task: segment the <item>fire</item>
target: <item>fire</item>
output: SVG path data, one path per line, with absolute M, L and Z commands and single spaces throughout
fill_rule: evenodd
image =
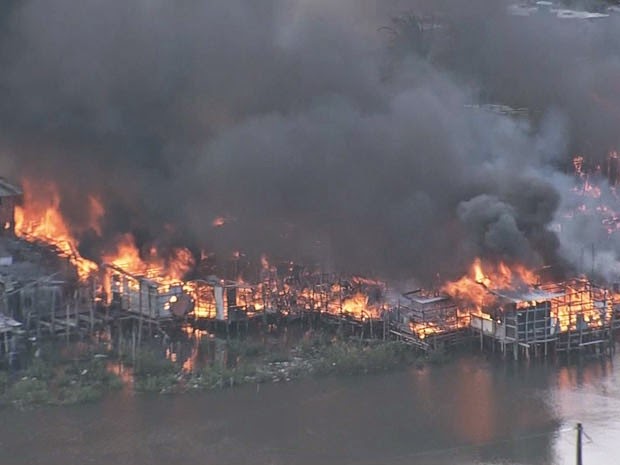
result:
M 600 327 L 609 321 L 612 312 L 613 298 L 606 290 L 593 286 L 591 282 L 584 278 L 562 283 L 541 284 L 539 276 L 534 272 L 520 265 L 510 267 L 503 263 L 493 266 L 483 265 L 480 259 L 476 259 L 467 274 L 457 281 L 446 283 L 441 290 L 454 298 L 459 304 L 460 311 L 468 310 L 470 314 L 491 320 L 491 315 L 482 311 L 498 304 L 498 293 L 504 292 L 510 295 L 511 302 L 515 302 L 516 309 L 526 311 L 547 304 L 549 309 L 549 324 L 561 332 L 574 331 Z M 421 338 L 434 333 L 434 327 L 411 327 Z M 541 299 L 532 301 L 526 300 L 529 295 L 539 295 Z M 524 300 L 518 301 L 511 299 L 519 299 L 522 294 Z
M 58 249 L 61 256 L 68 258 L 75 267 L 81 280 L 85 280 L 98 269 L 97 264 L 80 256 L 77 247 L 78 243 L 66 223 L 60 211 L 60 197 L 56 186 L 52 184 L 41 185 L 40 188 L 44 191 L 43 195 L 34 197 L 32 186 L 28 180 L 23 180 L 24 207 L 17 206 L 15 210 L 15 234 L 27 240 L 36 241 L 51 245 Z M 98 228 L 99 221 L 104 212 L 102 205 L 96 198 L 91 196 L 89 200 L 90 208 L 90 227 Z
M 494 266 L 487 264 L 483 265 L 480 258 L 476 258 L 467 274 L 458 280 L 444 284 L 441 291 L 468 307 L 471 313 L 481 316 L 487 316 L 482 313 L 482 307 L 492 298 L 487 290 L 502 290 L 519 289 L 525 287 L 537 285 L 540 281 L 536 273 L 521 265 L 513 265 L 512 268 L 502 262 Z
M 342 304 L 342 312 L 347 315 L 351 315 L 363 319 L 367 318 L 369 316 L 368 301 L 368 296 L 362 293 L 358 292 L 352 296 L 345 299 Z
M 557 322 L 560 332 L 573 331 L 599 327 L 609 322 L 612 313 L 613 297 L 607 290 L 595 287 L 586 279 L 577 279 L 566 283 L 547 286 L 546 290 L 556 292 L 561 296 L 551 301 L 551 316 Z
M 138 249 L 135 244 L 135 240 L 131 234 L 125 234 L 121 236 L 116 244 L 116 250 L 111 254 L 103 255 L 103 262 L 113 265 L 126 271 L 132 274 L 141 275 L 147 273 L 148 267 L 141 257 Z
M 437 334 L 441 333 L 443 331 L 436 324 L 432 323 L 424 323 L 426 324 L 410 322 L 409 325 L 410 331 L 417 336 L 420 340 L 424 340 L 426 337 Z

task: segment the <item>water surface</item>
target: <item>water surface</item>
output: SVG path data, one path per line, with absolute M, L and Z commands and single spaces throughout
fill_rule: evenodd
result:
M 620 455 L 620 375 L 613 369 L 620 359 L 590 361 L 570 366 L 539 362 L 528 365 L 489 361 L 478 357 L 467 357 L 443 366 L 434 366 L 381 375 L 313 379 L 283 384 L 252 386 L 214 392 L 167 396 L 116 393 L 95 404 L 67 407 L 41 408 L 29 411 L 3 410 L 0 428 L 0 464 L 173 464 L 354 464 L 505 464 L 575 464 L 575 423 L 581 420 L 589 437 L 584 444 L 585 464 L 616 464 Z

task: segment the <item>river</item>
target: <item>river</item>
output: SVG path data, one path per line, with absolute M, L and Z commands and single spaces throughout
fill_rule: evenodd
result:
M 382 375 L 312 379 L 288 383 L 244 387 L 213 392 L 166 396 L 113 393 L 98 403 L 67 407 L 39 408 L 22 412 L 8 408 L 1 411 L 0 438 L 0 464 L 150 464 L 252 464 L 279 465 L 354 464 L 358 465 L 445 464 L 575 464 L 575 423 L 581 420 L 588 437 L 584 439 L 584 463 L 601 465 L 620 463 L 620 372 L 615 369 L 620 359 L 594 360 L 566 366 L 554 362 L 508 363 L 469 356 L 441 366 L 430 366 Z

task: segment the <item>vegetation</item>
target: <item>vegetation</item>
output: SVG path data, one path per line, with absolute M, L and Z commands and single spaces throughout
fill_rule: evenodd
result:
M 306 376 L 353 375 L 383 372 L 414 364 L 443 362 L 448 359 L 443 352 L 422 357 L 410 346 L 396 341 L 371 341 L 341 337 L 323 331 L 302 337 L 294 346 L 287 346 L 280 341 L 242 340 L 219 341 L 216 349 L 210 347 L 208 341 L 201 341 L 196 349 L 210 355 L 205 363 L 195 364 L 188 373 L 179 363 L 171 361 L 160 347 L 139 349 L 130 360 L 124 358 L 122 362 L 132 368 L 133 389 L 138 392 L 174 393 L 190 390 L 209 390 L 226 388 L 250 383 L 283 382 Z M 110 369 L 106 356 L 91 351 L 82 355 L 67 354 L 57 348 L 46 348 L 39 356 L 33 357 L 27 369 L 11 374 L 0 370 L 0 402 L 21 407 L 36 404 L 68 404 L 92 401 L 101 398 L 104 393 L 122 387 L 122 382 Z
M 81 359 L 70 359 L 59 357 L 55 354 L 53 358 L 47 358 L 34 357 L 26 368 L 14 373 L 0 372 L 0 403 L 24 407 L 36 404 L 45 404 L 58 405 L 92 401 L 99 399 L 107 392 L 121 387 L 122 383 L 116 376 L 108 371 L 105 359 L 92 357 Z

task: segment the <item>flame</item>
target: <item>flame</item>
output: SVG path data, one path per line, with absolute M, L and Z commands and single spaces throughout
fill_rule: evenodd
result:
M 557 322 L 560 332 L 573 331 L 601 327 L 610 321 L 614 299 L 612 295 L 607 290 L 595 287 L 585 278 L 570 281 L 566 283 L 557 284 L 548 286 L 546 290 L 560 294 L 562 296 L 551 301 L 551 316 Z
M 483 266 L 480 259 L 476 259 L 472 265 L 468 274 L 457 281 L 449 282 L 443 286 L 442 290 L 458 302 L 460 311 L 467 309 L 470 313 L 487 319 L 492 317 L 481 310 L 497 303 L 497 297 L 489 291 L 526 291 L 535 288 L 548 294 L 550 324 L 557 326 L 559 332 L 573 331 L 601 327 L 610 321 L 614 299 L 607 290 L 595 287 L 589 280 L 583 278 L 561 283 L 541 284 L 539 276 L 534 272 L 520 265 L 509 267 L 503 263 L 493 266 Z M 434 333 L 436 328 L 416 326 L 411 328 L 421 338 Z M 538 306 L 544 302 L 532 301 L 516 302 L 516 308 L 527 310 Z
M 78 243 L 64 219 L 60 211 L 60 197 L 56 186 L 51 183 L 38 185 L 43 194 L 35 198 L 31 183 L 26 179 L 22 183 L 24 195 L 24 207 L 16 206 L 15 211 L 15 234 L 27 240 L 41 242 L 55 247 L 61 256 L 68 258 L 75 267 L 81 280 L 85 280 L 98 269 L 97 264 L 80 256 L 77 247 Z M 89 199 L 89 226 L 99 231 L 99 221 L 105 212 L 99 200 L 92 195 Z
M 146 257 L 142 257 L 140 251 L 136 245 L 133 235 L 127 233 L 120 236 L 112 253 L 104 254 L 103 259 L 105 263 L 110 264 L 122 269 L 127 272 L 139 276 L 145 276 L 163 282 L 169 282 L 180 281 L 195 264 L 194 256 L 189 249 L 183 248 L 174 248 L 170 257 L 166 260 L 161 257 L 157 248 L 153 246 Z
M 513 290 L 536 285 L 541 281 L 536 273 L 519 264 L 511 267 L 501 261 L 495 266 L 488 264 L 483 265 L 481 258 L 476 258 L 472 264 L 468 273 L 458 280 L 444 284 L 440 291 L 450 296 L 463 305 L 473 314 L 484 317 L 489 317 L 482 312 L 482 307 L 494 299 L 488 290 Z
M 121 268 L 129 273 L 138 275 L 147 273 L 148 267 L 141 257 L 133 236 L 127 233 L 119 237 L 115 247 L 117 249 L 111 254 L 103 254 L 103 260 L 104 262 L 115 266 Z
M 364 319 L 369 316 L 368 311 L 368 296 L 360 292 L 358 292 L 352 296 L 345 298 L 342 304 L 342 311 L 344 314 L 354 316 L 360 319 Z
M 431 322 L 425 323 L 420 323 L 410 322 L 409 325 L 410 331 L 414 334 L 421 340 L 423 340 L 427 337 L 433 335 L 442 333 L 442 329 L 435 324 Z

